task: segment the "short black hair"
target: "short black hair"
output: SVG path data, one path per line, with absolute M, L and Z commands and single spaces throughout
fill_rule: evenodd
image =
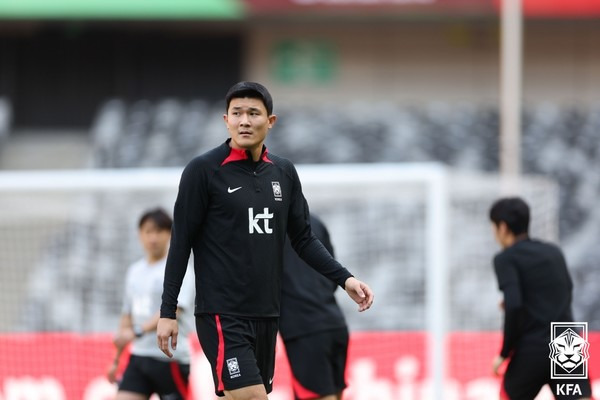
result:
M 228 112 L 231 100 L 235 98 L 254 98 L 262 100 L 263 103 L 267 111 L 267 115 L 271 115 L 273 111 L 273 101 L 271 95 L 265 86 L 259 83 L 246 81 L 242 81 L 237 83 L 230 88 L 227 93 L 225 98 L 226 102 L 226 112 Z
M 172 226 L 172 220 L 168 213 L 162 208 L 158 207 L 158 208 L 151 209 L 144 212 L 140 218 L 138 228 L 141 228 L 145 222 L 150 221 L 154 222 L 157 227 L 161 230 L 171 230 Z
M 528 233 L 530 218 L 530 209 L 527 203 L 520 197 L 507 197 L 498 199 L 492 206 L 489 213 L 490 220 L 497 226 L 499 226 L 500 222 L 504 222 L 512 233 L 516 235 Z

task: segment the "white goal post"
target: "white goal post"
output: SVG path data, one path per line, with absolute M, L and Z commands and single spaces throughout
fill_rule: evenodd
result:
M 502 194 L 498 175 L 455 171 L 435 162 L 410 164 L 365 164 L 297 165 L 310 210 L 320 215 L 329 228 L 337 259 L 352 272 L 371 286 L 376 294 L 374 308 L 361 314 L 342 292 L 338 294 L 352 331 L 421 331 L 427 333 L 427 374 L 432 382 L 433 398 L 442 398 L 446 374 L 448 332 L 499 330 L 501 318 L 497 308 L 498 295 L 490 260 L 498 249 L 492 238 L 487 213 L 492 201 Z M 105 332 L 117 327 L 124 270 L 142 253 L 137 240 L 137 220 L 144 209 L 157 206 L 172 211 L 182 168 L 57 171 L 13 171 L 0 173 L 0 264 L 4 271 L 0 284 L 0 332 L 41 331 Z M 532 206 L 532 234 L 543 239 L 557 240 L 558 193 L 556 184 L 543 178 L 526 176 L 521 178 L 520 193 Z M 387 351 L 373 342 L 373 351 Z

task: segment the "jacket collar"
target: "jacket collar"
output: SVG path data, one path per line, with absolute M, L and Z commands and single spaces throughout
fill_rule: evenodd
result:
M 224 144 L 230 149 L 229 155 L 225 158 L 221 164 L 222 166 L 230 162 L 233 162 L 245 160 L 252 160 L 252 158 L 249 150 L 237 149 L 231 148 L 230 143 L 231 139 L 227 139 Z M 268 158 L 268 151 L 265 145 L 263 144 L 261 156 L 261 160 L 264 162 L 271 163 L 273 162 Z

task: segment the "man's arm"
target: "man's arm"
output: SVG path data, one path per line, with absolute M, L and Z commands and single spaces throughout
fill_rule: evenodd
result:
M 186 272 L 191 251 L 204 217 L 204 211 L 207 203 L 206 192 L 201 167 L 192 161 L 184 170 L 180 182 L 178 194 L 174 208 L 170 246 L 165 269 L 161 309 L 161 318 L 176 318 L 177 299 Z
M 371 307 L 374 297 L 372 290 L 364 283 L 358 280 L 331 255 L 312 231 L 310 221 L 310 215 L 308 205 L 302 193 L 301 184 L 296 172 L 292 165 L 294 184 L 288 222 L 288 234 L 292 246 L 298 254 L 308 265 L 346 290 L 348 294 L 359 306 L 359 311 L 364 311 Z
M 157 344 L 160 350 L 171 359 L 173 355 L 169 348 L 169 338 L 170 340 L 172 349 L 176 351 L 178 338 L 178 320 L 169 318 L 157 318 L 157 322 L 156 326 L 157 336 Z M 193 313 L 194 308 L 195 288 L 195 279 L 194 271 L 192 266 L 188 266 L 189 270 L 182 283 L 178 298 L 177 319 L 184 310 L 188 310 L 187 312 Z
M 113 343 L 116 349 L 116 350 L 113 360 L 108 369 L 107 374 L 109 381 L 112 383 L 116 382 L 116 374 L 119 361 L 122 353 L 130 342 L 144 334 L 155 330 L 159 318 L 159 314 L 157 311 L 152 317 L 139 326 L 133 326 L 131 315 L 127 313 L 121 315 L 118 332 L 113 339 Z
M 178 330 L 176 318 L 177 302 L 181 287 L 188 265 L 190 253 L 203 221 L 208 202 L 208 198 L 206 186 L 208 181 L 206 168 L 202 168 L 201 162 L 197 159 L 187 165 L 182 174 L 177 198 L 175 204 L 170 246 L 166 264 L 161 307 L 160 312 L 160 318 L 157 324 L 157 337 L 158 347 L 168 356 L 172 358 L 172 354 L 169 350 L 169 338 L 172 348 L 176 350 Z
M 120 358 L 126 346 L 134 337 L 132 330 L 131 314 L 122 314 L 120 320 L 118 331 L 113 339 L 113 343 L 116 349 L 113 361 L 109 365 L 106 372 L 108 381 L 112 383 L 117 383 L 117 371 Z
M 504 358 L 509 357 L 517 342 L 520 336 L 520 331 L 523 308 L 521 285 L 518 273 L 515 266 L 505 257 L 497 256 L 494 261 L 494 267 L 498 282 L 498 286 L 503 293 L 504 311 L 503 345 L 499 355 Z

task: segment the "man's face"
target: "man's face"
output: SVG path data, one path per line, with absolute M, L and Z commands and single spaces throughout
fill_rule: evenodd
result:
M 233 98 L 230 103 L 227 114 L 223 115 L 231 138 L 231 146 L 236 149 L 252 150 L 261 149 L 269 130 L 273 125 L 276 119 L 275 115 L 267 115 L 266 108 L 261 99 L 249 98 Z
M 151 261 L 157 261 L 161 259 L 166 255 L 170 239 L 170 231 L 166 229 L 161 229 L 151 220 L 146 220 L 139 229 L 139 237 L 148 259 Z

